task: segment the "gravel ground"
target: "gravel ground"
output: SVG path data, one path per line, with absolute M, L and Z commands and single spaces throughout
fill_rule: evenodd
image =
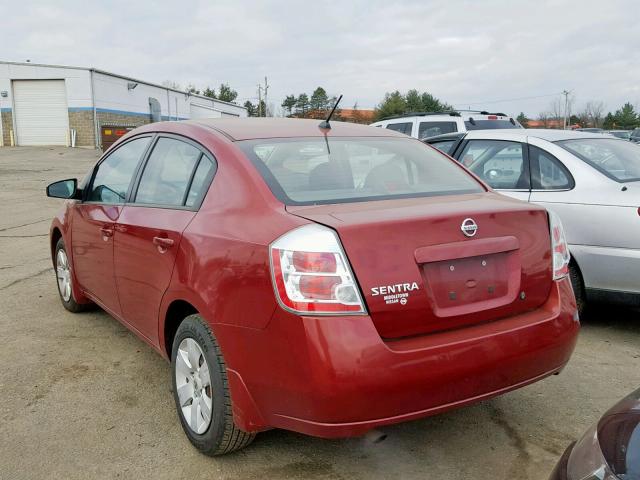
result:
M 59 303 L 48 248 L 48 229 L 51 218 L 63 202 L 45 198 L 44 186 L 54 180 L 83 176 L 98 156 L 93 150 L 57 148 L 0 148 L 0 377 L 0 479 L 96 478 L 337 479 L 428 478 L 451 479 L 546 479 L 565 447 L 616 401 L 640 385 L 640 311 L 600 306 L 584 319 L 578 346 L 569 366 L 560 374 L 490 401 L 442 415 L 382 429 L 389 437 L 376 445 L 365 439 L 327 441 L 278 430 L 262 433 L 248 449 L 223 458 L 206 458 L 190 446 L 179 425 L 171 396 L 169 365 L 149 347 L 101 310 L 75 315 L 65 311 Z

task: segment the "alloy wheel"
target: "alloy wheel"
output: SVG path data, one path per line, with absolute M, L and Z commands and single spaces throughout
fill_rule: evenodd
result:
M 71 273 L 67 255 L 63 249 L 59 249 L 56 258 L 56 272 L 59 291 L 64 301 L 67 302 L 71 299 Z
M 192 338 L 187 337 L 183 339 L 178 347 L 175 363 L 175 374 L 177 394 L 182 415 L 186 423 L 193 432 L 199 434 L 206 432 L 211 422 L 212 410 L 213 405 L 211 379 L 209 367 L 204 354 L 199 344 Z

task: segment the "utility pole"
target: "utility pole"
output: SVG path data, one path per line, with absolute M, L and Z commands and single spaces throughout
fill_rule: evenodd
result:
M 568 118 L 567 120 L 568 114 L 568 96 L 570 92 L 568 90 L 564 90 L 562 93 L 565 97 L 564 121 L 563 125 L 563 129 L 567 130 L 568 124 Z
M 268 107 L 267 94 L 269 86 L 267 81 L 267 77 L 265 75 L 265 83 L 264 88 L 265 96 L 264 94 L 265 101 L 264 99 L 265 105 L 265 117 L 268 116 Z
M 258 117 L 262 117 L 262 109 L 261 111 L 262 103 L 262 85 L 260 84 L 257 85 L 258 89 Z

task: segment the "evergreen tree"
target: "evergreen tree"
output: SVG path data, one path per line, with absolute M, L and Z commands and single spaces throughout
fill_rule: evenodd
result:
M 528 122 L 529 120 L 524 113 L 525 112 L 521 112 L 517 117 L 517 121 L 525 128 L 528 128 Z
M 223 82 L 220 86 L 217 98 L 222 101 L 228 102 L 233 104 L 235 100 L 239 94 L 235 90 L 231 89 L 229 85 Z
M 281 105 L 287 112 L 287 116 L 291 116 L 293 112 L 294 107 L 296 106 L 297 100 L 295 96 L 296 95 L 287 95 L 283 101 Z
M 309 109 L 310 105 L 309 96 L 305 93 L 301 93 L 298 97 L 296 101 L 295 107 L 296 109 L 296 113 L 302 116 L 304 116 Z
M 312 94 L 309 102 L 310 104 L 310 108 L 316 110 L 324 110 L 328 108 L 329 100 L 328 96 L 324 88 L 320 87 L 317 87 Z
M 633 105 L 627 102 L 621 109 L 616 111 L 614 118 L 616 126 L 623 129 L 629 129 L 633 128 L 638 125 L 639 120 L 638 115 L 635 111 Z

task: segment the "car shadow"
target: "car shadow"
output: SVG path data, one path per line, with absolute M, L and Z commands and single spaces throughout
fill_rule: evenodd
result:
M 581 320 L 582 325 L 587 328 L 591 326 L 598 327 L 612 328 L 635 333 L 640 333 L 640 308 L 628 307 L 617 305 L 601 303 L 589 304 Z

